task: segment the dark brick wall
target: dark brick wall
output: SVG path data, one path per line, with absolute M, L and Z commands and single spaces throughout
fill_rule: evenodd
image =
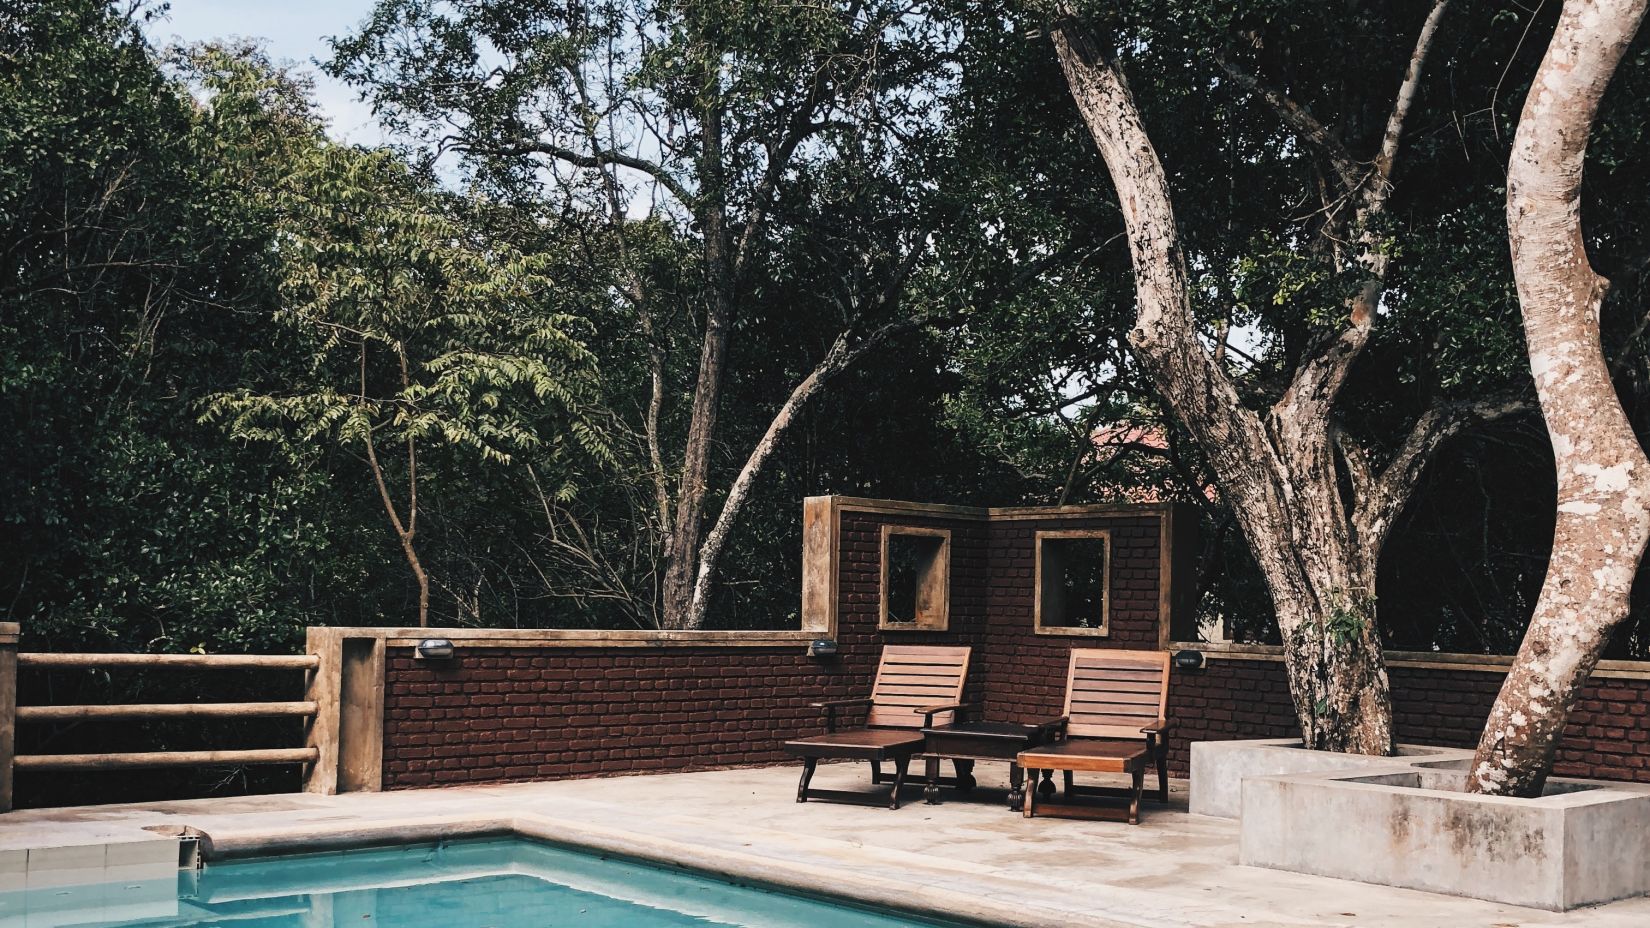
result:
M 783 739 L 823 731 L 820 713 L 807 703 L 867 693 L 883 643 L 966 644 L 975 648 L 967 698 L 982 705 L 986 718 L 1018 718 L 1058 714 L 1061 707 L 1067 651 L 1074 646 L 1156 647 L 1158 599 L 1158 517 L 1153 513 L 1004 521 L 844 511 L 841 515 L 838 630 L 839 658 L 829 662 L 812 661 L 798 647 L 467 647 L 446 667 L 418 662 L 409 649 L 390 649 L 386 659 L 384 784 L 391 788 L 694 769 L 781 762 Z M 1111 638 L 1032 634 L 1032 533 L 1039 528 L 1112 528 Z M 941 631 L 880 631 L 880 535 L 883 523 L 951 529 L 950 627 Z
M 986 697 L 984 708 L 988 719 L 1027 720 L 1057 716 L 1063 708 L 1065 677 L 1071 648 L 1095 647 L 1152 648 L 1158 647 L 1160 525 L 1156 513 L 1033 519 L 998 520 L 991 522 L 987 635 L 979 651 Z M 1035 634 L 1034 630 L 1035 532 L 1042 530 L 1103 529 L 1111 531 L 1109 636 Z
M 869 672 L 864 654 L 850 654 L 830 667 L 809 659 L 795 645 L 783 648 L 709 647 L 467 648 L 447 667 L 416 661 L 410 648 L 391 648 L 386 657 L 384 787 L 396 788 L 706 768 L 781 761 L 780 740 L 794 733 L 820 731 L 819 714 L 808 702 L 861 694 Z
M 445 669 L 413 660 L 410 649 L 391 649 L 386 661 L 385 782 L 387 788 L 689 769 L 783 762 L 782 740 L 822 730 L 820 715 L 808 702 L 865 694 L 884 643 L 969 644 L 975 649 L 968 698 L 981 704 L 987 719 L 1031 719 L 1059 714 L 1068 650 L 1073 647 L 1157 648 L 1160 582 L 1159 515 L 1151 511 L 1052 518 L 984 520 L 843 511 L 841 515 L 838 639 L 842 657 L 826 663 L 808 659 L 799 646 L 741 647 L 464 648 L 458 661 Z M 1175 675 L 1170 694 L 1171 767 L 1184 774 L 1191 741 L 1291 736 L 1297 733 L 1286 677 L 1279 661 L 1211 659 L 1203 672 Z M 1037 635 L 1032 632 L 1033 536 L 1038 529 L 1101 528 L 1113 531 L 1110 637 Z M 1586 688 L 1558 755 L 1559 774 L 1650 781 L 1650 681 L 1601 680 Z M 886 523 L 951 529 L 950 628 L 943 632 L 878 631 L 880 528 Z M 1503 676 L 1483 671 L 1395 667 L 1391 671 L 1398 734 L 1401 741 L 1471 747 Z

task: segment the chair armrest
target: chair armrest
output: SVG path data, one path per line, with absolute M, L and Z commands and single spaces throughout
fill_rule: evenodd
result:
M 872 701 L 871 697 L 862 697 L 858 698 L 851 698 L 813 702 L 809 703 L 810 707 L 832 709 L 860 705 L 869 705 Z
M 825 709 L 825 725 L 827 733 L 836 733 L 836 709 L 872 704 L 873 700 L 867 697 L 828 700 L 810 703 L 811 707 Z
M 924 714 L 923 728 L 933 727 L 933 716 L 946 711 L 955 711 L 960 717 L 966 711 L 976 708 L 975 704 L 965 703 L 953 703 L 912 709 L 915 713 Z
M 1169 727 L 1169 724 L 1167 720 L 1160 718 L 1145 726 L 1140 729 L 1141 733 L 1160 735 L 1165 734 Z
M 1069 723 L 1068 715 L 1055 718 L 1042 720 L 1031 723 L 1043 734 L 1053 734 L 1058 737 L 1063 735 Z

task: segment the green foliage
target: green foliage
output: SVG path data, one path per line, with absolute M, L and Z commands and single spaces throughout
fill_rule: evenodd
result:
M 406 622 L 414 592 L 365 461 L 370 435 L 393 487 L 409 487 L 407 443 L 416 449 L 424 557 L 435 585 L 435 622 L 573 626 L 645 623 L 655 616 L 659 525 L 645 433 L 652 351 L 662 354 L 665 482 L 676 479 L 707 294 L 702 219 L 708 194 L 726 198 L 731 238 L 743 237 L 766 193 L 772 206 L 741 269 L 707 505 L 711 512 L 773 411 L 841 330 L 920 312 L 945 324 L 907 335 L 832 384 L 782 443 L 731 540 L 711 620 L 726 627 L 785 625 L 798 611 L 799 498 L 829 492 L 992 504 L 1168 497 L 1202 507 L 1204 614 L 1242 640 L 1272 639 L 1262 587 L 1196 448 L 1160 407 L 1126 345 L 1135 302 L 1120 214 L 1046 40 L 1047 10 L 1015 3 L 825 4 L 616 0 L 574 7 L 540 0 L 383 0 L 327 67 L 364 91 L 405 150 L 356 149 L 327 140 L 303 79 L 241 45 L 159 55 L 141 37 L 147 23 L 94 0 L 23 0 L 0 9 L 0 423 L 13 442 L 0 466 L 0 602 L 47 646 L 290 649 L 306 624 Z M 1317 239 L 1325 163 L 1213 63 L 1216 51 L 1254 70 L 1328 123 L 1362 159 L 1372 151 L 1424 9 L 1421 4 L 1128 2 L 1087 9 L 1115 38 L 1172 181 L 1205 333 L 1238 329 L 1227 362 L 1257 407 L 1277 397 L 1301 356 L 1342 323 L 1349 277 Z M 1526 384 L 1501 211 L 1505 145 L 1553 13 L 1457 0 L 1449 10 L 1410 126 L 1388 220 L 1374 230 L 1393 265 L 1374 337 L 1348 384 L 1339 422 L 1379 462 L 1427 404 L 1514 393 Z M 1395 536 L 1381 572 L 1383 638 L 1409 647 L 1504 648 L 1522 621 L 1552 527 L 1521 514 L 1551 481 L 1538 422 L 1477 432 L 1450 447 Z M 1648 68 L 1627 66 L 1607 102 L 1587 170 L 1590 247 L 1614 286 L 1603 321 L 1624 398 L 1650 434 L 1645 316 Z M 615 171 L 616 185 L 512 145 L 585 149 L 632 140 L 652 164 Z M 765 183 L 789 106 L 815 93 L 828 100 L 786 169 Z M 722 109 L 726 152 L 719 166 L 697 155 L 703 113 Z M 1349 603 L 1329 633 L 1353 636 L 1374 607 Z M 1094 430 L 1121 440 L 1095 451 Z
M 1357 646 L 1374 622 L 1376 614 L 1376 596 L 1372 593 L 1358 593 L 1348 594 L 1343 591 L 1336 594 L 1325 619 L 1325 631 L 1336 645 L 1342 648 Z

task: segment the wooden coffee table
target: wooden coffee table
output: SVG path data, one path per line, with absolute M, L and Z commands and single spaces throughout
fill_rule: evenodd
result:
M 976 760 L 1008 762 L 1010 777 L 1009 809 L 1019 810 L 1024 792 L 1021 766 L 1016 761 L 1017 755 L 1040 744 L 1048 734 L 1045 726 L 1003 722 L 978 722 L 970 721 L 923 729 L 925 744 L 921 759 L 925 761 L 926 786 L 924 792 L 925 802 L 938 804 L 941 785 L 953 786 L 965 793 L 974 787 L 973 767 Z M 950 778 L 940 777 L 941 760 L 952 760 L 956 776 Z
M 1124 821 L 1132 825 L 1138 824 L 1145 769 L 1148 763 L 1148 747 L 1143 743 L 1101 740 L 1068 740 L 1020 752 L 1016 762 L 1035 778 L 1040 770 L 1050 777 L 1055 770 L 1064 771 L 1066 802 L 1040 804 L 1042 813 L 1092 819 Z M 1132 775 L 1132 789 L 1125 792 L 1101 787 L 1078 787 L 1073 784 L 1073 772 L 1126 773 Z M 1123 796 L 1128 799 L 1127 808 L 1075 804 L 1070 800 L 1085 795 Z M 1023 808 L 1025 818 L 1033 817 L 1036 804 L 1035 790 L 1025 790 Z

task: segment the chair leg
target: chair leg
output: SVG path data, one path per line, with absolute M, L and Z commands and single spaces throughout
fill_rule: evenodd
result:
M 1025 772 L 1016 762 L 1010 762 L 1009 768 L 1010 790 L 1007 799 L 1008 808 L 1013 811 L 1023 811 L 1026 791 L 1023 787 Z
M 1128 824 L 1137 825 L 1139 821 L 1139 812 L 1144 780 L 1144 768 L 1138 768 L 1132 773 L 1133 785 L 1128 814 Z
M 909 755 L 895 759 L 895 775 L 890 791 L 889 808 L 896 811 L 899 807 L 899 793 L 905 781 L 910 760 Z
M 976 785 L 976 780 L 972 773 L 975 761 L 966 759 L 953 760 L 957 789 L 965 794 L 971 791 Z
M 796 802 L 807 802 L 808 789 L 818 762 L 818 758 L 803 758 L 803 771 L 799 782 Z
M 1063 796 L 1066 801 L 1071 801 L 1075 794 L 1074 789 L 1074 772 L 1066 769 L 1063 773 Z
M 1036 783 L 1039 773 L 1035 768 L 1026 771 L 1029 781 L 1027 787 L 1022 790 L 1023 798 L 1022 803 L 1023 817 L 1028 819 L 1034 816 L 1035 797 L 1037 790 L 1030 785 Z
M 924 799 L 927 804 L 938 804 L 940 800 L 940 790 L 939 783 L 941 764 L 939 757 L 930 757 L 925 759 L 925 773 L 926 785 L 924 789 Z

